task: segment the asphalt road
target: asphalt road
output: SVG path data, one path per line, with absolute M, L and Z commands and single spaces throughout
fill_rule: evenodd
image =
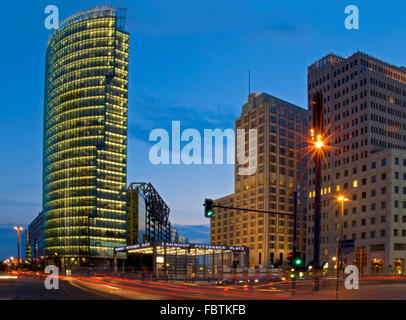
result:
M 18 279 L 8 280 L 0 280 L 0 300 L 96 300 L 117 298 L 104 293 L 80 289 L 64 281 L 59 281 L 59 289 L 55 290 L 48 290 L 45 288 L 44 281 L 40 279 L 32 277 L 19 277 Z
M 307 300 L 336 300 L 335 280 L 331 281 L 317 292 L 312 291 L 312 281 L 298 281 L 294 292 L 290 283 L 271 283 L 252 286 L 216 286 L 205 283 L 196 283 L 140 281 L 107 276 L 91 277 L 69 277 L 59 281 L 59 290 L 47 290 L 44 285 L 44 280 L 30 276 L 26 276 L 13 280 L 0 280 L 0 300 L 91 300 L 152 299 L 156 300 L 169 299 L 175 300 L 179 299 L 196 300 L 206 299 L 215 300 L 239 300 L 243 299 L 260 300 L 290 300 L 294 299 Z M 406 279 L 369 279 L 360 281 L 359 290 L 346 290 L 342 284 L 339 288 L 339 300 L 383 300 L 387 299 L 406 300 Z

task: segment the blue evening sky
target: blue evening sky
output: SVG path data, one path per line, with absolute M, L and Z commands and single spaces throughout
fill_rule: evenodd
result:
M 181 120 L 181 129 L 195 128 L 202 132 L 204 128 L 234 128 L 234 122 L 247 98 L 247 72 L 251 68 L 251 90 L 258 93 L 266 92 L 306 108 L 306 72 L 309 65 L 326 54 L 332 52 L 344 56 L 360 50 L 396 65 L 406 65 L 405 18 L 406 3 L 402 1 L 286 1 L 192 0 L 153 1 L 130 0 L 126 1 L 111 1 L 110 5 L 128 8 L 126 30 L 131 33 L 130 62 L 128 165 L 128 181 L 148 181 L 154 184 L 171 209 L 171 220 L 178 225 L 195 225 L 208 224 L 203 215 L 202 201 L 206 197 L 216 198 L 233 192 L 233 165 L 151 165 L 148 155 L 152 143 L 148 142 L 149 133 L 156 128 L 170 129 L 172 120 Z M 61 20 L 79 11 L 105 3 L 91 0 L 37 1 L 3 1 L 0 13 L 1 46 L 0 109 L 0 229 L 0 258 L 12 254 L 15 244 L 7 241 L 14 234 L 5 231 L 15 224 L 26 226 L 41 209 L 43 105 L 45 48 L 50 31 L 44 27 L 44 8 L 51 4 L 58 6 Z M 344 28 L 344 7 L 351 4 L 357 5 L 360 11 L 360 29 L 349 31 Z

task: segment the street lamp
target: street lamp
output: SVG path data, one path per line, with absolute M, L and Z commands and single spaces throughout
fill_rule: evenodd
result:
M 312 97 L 311 106 L 312 104 L 312 126 L 310 130 L 310 137 L 314 148 L 312 148 L 315 162 L 315 182 L 314 184 L 315 188 L 314 211 L 314 236 L 313 259 L 314 270 L 313 277 L 313 291 L 319 291 L 319 281 L 320 283 L 319 275 L 315 275 L 319 272 L 320 266 L 320 232 L 321 198 L 321 161 L 323 154 L 323 148 L 325 143 L 323 141 L 323 94 L 320 92 L 315 92 Z
M 344 210 L 344 203 L 350 200 L 344 196 L 341 196 L 343 195 L 337 197 L 337 202 L 338 200 L 341 204 L 341 208 L 340 225 L 340 235 L 338 243 L 338 254 L 337 271 L 336 290 L 336 298 L 338 301 L 339 276 L 340 268 L 341 268 L 342 264 L 342 259 L 341 244 L 343 236 L 343 230 Z
M 20 231 L 24 230 L 23 229 L 23 227 L 19 226 L 14 226 L 14 230 L 18 231 L 17 232 L 17 237 L 18 249 L 18 253 L 17 257 L 18 257 L 17 263 L 17 267 L 19 266 L 20 262 Z

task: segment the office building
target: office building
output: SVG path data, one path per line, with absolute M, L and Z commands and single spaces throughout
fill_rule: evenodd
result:
M 59 260 L 61 267 L 72 265 L 98 265 L 108 263 L 113 257 L 113 248 L 126 245 L 126 198 L 128 79 L 129 55 L 129 34 L 124 30 L 125 22 L 125 10 L 103 6 L 80 12 L 64 20 L 50 36 L 46 53 L 43 154 L 43 202 L 45 255 L 56 264 Z
M 248 157 L 248 151 L 254 146 L 249 146 L 249 129 L 257 129 L 257 156 L 255 173 L 248 175 L 239 175 L 239 168 L 245 167 L 236 160 L 235 171 L 235 185 L 234 194 L 215 200 L 215 204 L 234 207 L 269 211 L 286 214 L 268 214 L 215 208 L 213 217 L 210 224 L 210 244 L 221 245 L 245 246 L 249 248 L 250 267 L 278 265 L 286 263 L 288 254 L 292 251 L 294 222 L 293 218 L 294 208 L 294 192 L 298 189 L 297 224 L 297 251 L 304 255 L 305 233 L 306 193 L 302 191 L 306 177 L 304 170 L 306 162 L 304 154 L 304 137 L 308 130 L 307 121 L 307 111 L 297 106 L 267 94 L 263 93 L 259 95 L 252 92 L 247 103 L 242 106 L 242 114 L 235 122 L 235 129 L 245 129 L 245 152 Z
M 28 242 L 30 249 L 32 259 L 37 260 L 41 259 L 45 255 L 44 248 L 44 217 L 43 212 L 40 212 L 33 220 L 28 226 L 27 230 L 28 232 Z
M 343 264 L 357 264 L 361 273 L 390 273 L 403 274 L 406 255 L 406 124 L 406 69 L 392 65 L 360 52 L 345 58 L 330 54 L 308 67 L 308 85 L 309 119 L 312 124 L 312 96 L 317 92 L 322 92 L 324 101 L 323 122 L 327 146 L 324 148 L 325 158 L 322 162 L 322 180 L 320 244 L 320 262 L 329 269 L 334 269 L 335 264 L 332 259 L 337 257 L 340 228 L 341 204 L 334 198 L 343 194 L 348 200 L 344 204 L 343 240 L 354 240 L 354 247 L 343 249 Z M 307 262 L 311 263 L 313 259 L 314 231 L 314 198 L 315 180 L 314 165 L 308 169 L 308 183 Z

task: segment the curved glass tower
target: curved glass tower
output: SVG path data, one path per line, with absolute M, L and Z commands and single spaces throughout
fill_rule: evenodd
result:
M 45 95 L 43 157 L 43 206 L 45 226 L 45 253 L 48 258 L 59 259 L 65 264 L 81 264 L 113 257 L 113 248 L 126 245 L 126 194 L 128 81 L 129 53 L 129 34 L 124 31 L 125 10 L 104 6 L 81 12 L 63 21 L 49 38 L 46 55 Z

